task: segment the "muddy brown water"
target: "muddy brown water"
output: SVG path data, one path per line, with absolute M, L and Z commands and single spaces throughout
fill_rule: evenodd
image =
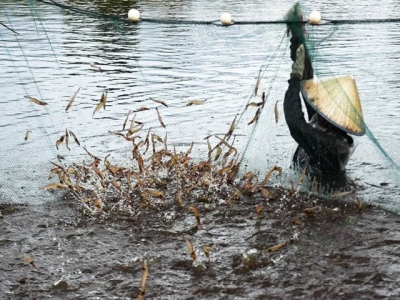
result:
M 341 201 L 331 201 L 302 197 L 271 201 L 267 201 L 256 195 L 251 197 L 243 197 L 228 208 L 224 201 L 208 205 L 198 203 L 202 224 L 198 230 L 193 214 L 185 208 L 174 207 L 146 210 L 140 209 L 130 215 L 117 215 L 104 218 L 86 216 L 80 206 L 67 199 L 61 200 L 56 204 L 39 206 L 32 208 L 24 206 L 3 206 L 0 233 L 0 299 L 129 299 L 138 297 L 142 272 L 141 261 L 146 259 L 149 271 L 145 299 L 400 299 L 400 229 L 400 216 L 373 206 L 365 206 L 360 209 L 353 202 Z M 196 264 L 190 258 L 185 238 L 191 241 L 197 255 Z M 203 245 L 211 246 L 210 263 L 202 250 Z M 256 213 L 256 208 L 262 203 L 264 209 L 259 219 Z M 271 252 L 271 247 L 287 242 L 286 246 Z M 24 258 L 24 253 L 34 260 L 34 268 Z M 312 208 L 313 213 L 304 214 L 305 208 Z

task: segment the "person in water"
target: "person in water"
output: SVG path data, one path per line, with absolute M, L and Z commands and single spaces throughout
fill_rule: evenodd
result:
M 361 135 L 365 134 L 365 126 L 360 101 L 354 79 L 350 75 L 322 80 L 313 79 L 313 68 L 305 44 L 304 29 L 302 13 L 297 3 L 287 15 L 288 25 L 288 33 L 292 32 L 291 43 L 291 57 L 293 61 L 288 88 L 285 94 L 284 105 L 285 118 L 291 135 L 298 145 L 293 158 L 294 165 L 302 169 L 306 168 L 306 172 L 330 184 L 337 180 L 339 186 L 345 184 L 345 174 L 346 166 L 354 149 L 354 139 L 348 134 Z M 306 121 L 302 109 L 300 94 L 302 95 L 308 114 L 309 122 Z

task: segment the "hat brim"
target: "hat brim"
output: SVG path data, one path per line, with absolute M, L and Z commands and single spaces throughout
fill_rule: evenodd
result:
M 301 81 L 301 91 L 304 98 L 317 112 L 317 113 L 334 126 L 352 135 L 361 136 L 365 134 L 365 125 L 363 118 L 362 109 L 354 79 L 350 76 L 343 76 L 322 80 L 318 80 L 314 79 Z

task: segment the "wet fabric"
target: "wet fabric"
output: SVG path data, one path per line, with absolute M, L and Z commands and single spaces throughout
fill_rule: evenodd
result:
M 345 173 L 345 169 L 349 159 L 354 144 L 352 138 L 343 131 L 330 125 L 325 128 L 318 126 L 316 113 L 312 118 L 310 123 L 306 122 L 301 104 L 300 91 L 300 79 L 296 77 L 292 77 L 289 81 L 289 86 L 285 95 L 284 106 L 284 110 L 286 121 L 292 137 L 295 139 L 299 146 L 295 153 L 293 160 L 296 165 L 302 168 L 307 164 L 307 170 L 309 174 L 341 174 Z

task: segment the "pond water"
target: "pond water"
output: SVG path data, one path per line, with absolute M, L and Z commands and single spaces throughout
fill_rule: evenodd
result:
M 21 207 L 0 207 L 3 216 L 0 223 L 0 299 L 137 299 L 143 272 L 142 261 L 146 259 L 149 273 L 147 290 L 144 299 L 350 299 L 398 299 L 400 295 L 400 268 L 398 251 L 400 246 L 400 215 L 372 207 L 360 209 L 339 202 L 327 203 L 297 200 L 265 202 L 261 197 L 245 197 L 228 209 L 223 204 L 212 210 L 201 209 L 201 229 L 197 228 L 195 219 L 191 213 L 183 209 L 177 209 L 141 211 L 131 216 L 116 216 L 101 220 L 83 216 L 69 200 L 41 206 Z M 191 260 L 185 238 L 192 242 L 197 258 L 195 263 Z M 315 205 L 315 217 L 307 217 L 302 210 Z M 265 205 L 262 217 L 258 218 L 255 211 L 260 202 Z M 210 263 L 202 250 L 202 246 L 210 246 Z M 24 254 L 34 261 L 34 268 L 24 258 Z
M 224 136 L 236 115 L 239 122 L 235 132 L 235 145 L 243 155 L 242 171 L 250 170 L 263 176 L 273 165 L 283 167 L 283 176 L 273 182 L 287 187 L 300 176 L 289 169 L 296 144 L 291 137 L 284 120 L 282 105 L 291 66 L 288 50 L 289 44 L 283 24 L 219 26 L 215 25 L 156 22 L 112 22 L 108 19 L 64 9 L 35 0 L 3 0 L 0 4 L 0 21 L 16 31 L 18 35 L 0 25 L 0 160 L 0 203 L 45 204 L 33 206 L 0 206 L 0 299 L 45 299 L 117 299 L 136 298 L 141 275 L 141 260 L 148 260 L 150 276 L 146 299 L 266 299 L 340 299 L 398 299 L 400 294 L 398 253 L 400 243 L 399 220 L 400 187 L 399 156 L 400 136 L 399 65 L 400 23 L 366 23 L 307 27 L 310 42 L 318 44 L 313 67 L 318 75 L 350 74 L 355 77 L 363 107 L 364 118 L 371 134 L 357 139 L 358 146 L 348 165 L 348 176 L 357 183 L 357 193 L 362 199 L 395 212 L 367 207 L 360 209 L 345 202 L 321 202 L 319 198 L 268 202 L 260 197 L 245 197 L 229 210 L 222 200 L 210 211 L 201 206 L 202 228 L 197 231 L 192 214 L 175 207 L 153 211 L 140 210 L 130 217 L 115 216 L 101 220 L 85 216 L 75 202 L 42 189 L 49 181 L 50 161 L 58 162 L 57 155 L 62 155 L 67 163 L 80 162 L 89 158 L 83 149 L 70 140 L 70 151 L 63 144 L 56 150 L 56 142 L 67 129 L 73 131 L 90 152 L 102 158 L 108 154 L 113 163 L 130 164 L 132 146 L 109 132 L 120 130 L 128 112 L 144 107 L 150 109 L 136 113 L 136 120 L 144 123 L 143 133 L 150 129 L 163 138 L 168 132 L 168 143 L 179 151 L 186 151 L 194 141 L 193 156 L 197 160 L 207 156 L 206 135 Z M 222 11 L 229 11 L 236 21 L 280 20 L 293 1 L 166 1 L 58 0 L 81 10 L 126 17 L 129 8 L 139 8 L 144 19 L 218 21 Z M 318 9 L 326 19 L 360 19 L 399 18 L 400 2 L 387 0 L 380 1 L 378 9 L 374 1 L 344 1 L 305 1 L 301 3 L 306 15 Z M 202 269 L 194 266 L 187 252 L 185 236 L 193 242 L 201 265 L 208 261 L 200 252 L 203 245 L 211 245 L 211 264 Z M 256 127 L 247 125 L 254 116 L 255 108 L 244 109 L 249 101 L 259 102 L 261 91 L 268 92 L 267 100 Z M 108 93 L 106 109 L 92 114 L 105 89 Z M 259 87 L 259 96 L 252 96 L 260 68 L 265 71 Z M 267 249 L 284 241 L 289 243 L 276 253 L 264 253 Z M 315 217 L 309 218 L 303 212 L 305 207 L 317 207 Z M 265 205 L 262 221 L 256 218 L 255 211 L 260 203 Z M 39 106 L 27 100 L 26 95 L 45 101 L 48 106 Z M 79 87 L 79 92 L 73 106 L 66 112 L 67 103 Z M 37 267 L 33 268 L 23 259 L 23 252 L 32 257 Z M 155 108 L 159 107 L 166 129 L 160 125 Z M 203 105 L 186 106 L 191 100 L 206 100 Z M 275 122 L 274 107 L 278 100 L 279 121 Z M 151 100 L 163 100 L 168 108 Z M 210 141 L 215 145 L 219 140 L 213 136 Z M 23 140 L 29 130 L 29 139 Z
M 145 107 L 152 108 L 159 106 L 166 128 L 161 127 L 154 109 L 137 113 L 137 120 L 145 123 L 143 131 L 149 128 L 162 137 L 167 131 L 169 143 L 183 150 L 195 141 L 195 155 L 204 156 L 207 146 L 204 137 L 211 134 L 224 135 L 236 115 L 241 116 L 237 129 L 236 147 L 242 151 L 248 145 L 242 166 L 249 170 L 264 173 L 275 163 L 288 170 L 296 145 L 290 136 L 283 117 L 282 104 L 291 64 L 287 51 L 289 40 L 283 37 L 285 29 L 283 24 L 221 26 L 209 25 L 188 25 L 145 22 L 134 24 L 121 22 L 116 25 L 104 18 L 90 16 L 37 1 L 1 1 L 0 15 L 3 22 L 11 26 L 19 35 L 1 27 L 1 99 L 0 140 L 2 161 L 0 195 L 1 202 L 28 203 L 41 203 L 53 199 L 39 188 L 48 183 L 49 160 L 55 160 L 58 153 L 70 161 L 81 161 L 86 153 L 74 144 L 69 152 L 64 145 L 57 151 L 54 144 L 67 129 L 73 131 L 90 151 L 102 156 L 111 153 L 114 160 L 128 160 L 131 149 L 108 131 L 120 130 L 127 111 Z M 365 199 L 395 210 L 399 200 L 399 173 L 390 160 L 400 165 L 398 149 L 400 138 L 397 133 L 400 123 L 398 116 L 400 112 L 398 69 L 399 22 L 308 27 L 310 42 L 322 41 L 315 52 L 314 67 L 318 75 L 352 74 L 356 79 L 368 128 L 387 153 L 388 160 L 368 135 L 357 139 L 358 147 L 348 166 L 349 176 L 359 181 L 360 193 Z M 204 1 L 93 1 L 68 1 L 69 5 L 84 10 L 116 15 L 124 18 L 131 7 L 139 8 L 143 18 L 166 20 L 194 20 L 207 21 L 218 20 L 221 11 L 229 11 L 236 21 L 280 20 L 292 1 L 226 1 L 219 3 Z M 395 18 L 398 2 L 383 1 L 378 12 L 369 2 L 324 1 L 312 2 L 306 1 L 302 3 L 306 16 L 312 10 L 320 10 L 326 19 L 364 19 Z M 254 115 L 255 109 L 244 110 L 248 101 L 258 101 L 259 97 L 252 97 L 259 68 L 268 64 L 258 91 L 269 91 L 266 105 L 255 130 L 247 124 Z M 93 111 L 104 89 L 108 90 L 107 109 L 92 116 Z M 28 102 L 26 94 L 50 103 L 44 107 Z M 69 100 L 79 87 L 80 91 L 71 109 L 66 113 L 65 108 Z M 207 100 L 203 106 L 185 106 L 190 100 Z M 274 107 L 277 100 L 281 119 L 275 124 Z M 169 105 L 168 109 L 154 102 L 150 98 L 162 100 Z M 25 133 L 30 130 L 29 139 L 24 141 Z M 289 181 L 286 176 L 281 183 L 287 185 Z M 102 71 L 89 65 L 98 65 Z M 296 176 L 287 171 L 288 176 Z

